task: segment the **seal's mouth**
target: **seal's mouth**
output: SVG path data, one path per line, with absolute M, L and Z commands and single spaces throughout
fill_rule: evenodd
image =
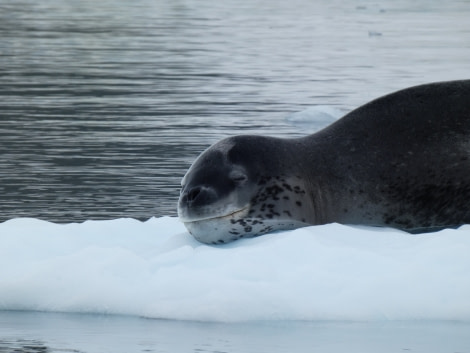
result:
M 246 206 L 240 209 L 224 215 L 216 216 L 212 216 L 197 218 L 188 218 L 180 215 L 179 217 L 182 222 L 186 224 L 191 223 L 209 221 L 225 219 L 237 219 L 246 215 L 249 208 L 249 205 Z

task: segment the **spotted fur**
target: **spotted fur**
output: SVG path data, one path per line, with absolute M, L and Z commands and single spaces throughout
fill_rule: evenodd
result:
M 193 164 L 182 181 L 182 191 L 178 205 L 178 214 L 190 232 L 200 241 L 213 244 L 225 243 L 244 237 L 253 237 L 277 230 L 334 222 L 394 227 L 412 232 L 432 231 L 444 227 L 451 227 L 470 222 L 470 80 L 423 85 L 396 92 L 373 101 L 353 111 L 320 132 L 299 139 L 283 139 L 261 136 L 235 136 L 220 141 L 204 152 Z

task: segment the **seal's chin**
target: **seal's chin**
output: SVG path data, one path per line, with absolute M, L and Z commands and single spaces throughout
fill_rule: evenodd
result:
M 243 218 L 247 216 L 249 209 L 249 205 L 241 209 L 222 216 L 218 216 L 195 219 L 180 217 L 190 234 L 194 236 L 197 241 L 208 244 L 223 244 L 237 239 L 241 237 L 233 228 L 233 225 L 243 220 Z
M 242 238 L 249 238 L 261 235 L 267 233 L 280 230 L 286 230 L 309 226 L 309 224 L 293 219 L 267 219 L 247 216 L 251 207 L 248 206 L 239 210 L 223 216 L 194 220 L 182 220 L 189 232 L 197 240 L 202 243 L 209 244 L 224 244 Z
M 231 219 L 236 219 L 241 218 L 246 216 L 248 212 L 249 207 L 248 205 L 238 210 L 232 211 L 226 214 L 222 215 L 208 215 L 196 217 L 192 217 L 185 215 L 185 213 L 178 209 L 178 213 L 180 220 L 184 223 L 192 223 L 197 222 L 210 221 L 220 219 L 230 220 Z

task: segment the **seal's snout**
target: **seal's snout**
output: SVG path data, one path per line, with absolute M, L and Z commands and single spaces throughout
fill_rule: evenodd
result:
M 186 196 L 186 199 L 188 203 L 191 203 L 198 198 L 198 197 L 201 193 L 202 187 L 198 186 L 199 187 L 195 187 L 190 190 L 189 191 Z
M 178 216 L 185 222 L 190 222 L 213 217 L 214 215 L 218 216 L 218 211 L 217 204 L 219 197 L 216 191 L 213 187 L 205 185 L 195 185 L 197 186 L 183 187 L 178 204 Z
M 210 204 L 217 200 L 217 195 L 215 191 L 212 187 L 200 186 L 194 186 L 196 187 L 189 188 L 189 190 L 183 192 L 180 198 L 180 202 L 188 207 L 197 206 L 201 206 Z

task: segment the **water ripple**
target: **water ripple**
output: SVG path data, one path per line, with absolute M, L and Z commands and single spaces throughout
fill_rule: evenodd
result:
M 335 106 L 347 110 L 388 91 L 423 82 L 468 77 L 468 59 L 470 55 L 468 3 L 455 0 L 441 3 L 397 1 L 393 3 L 324 1 L 314 2 L 295 0 L 296 4 L 266 1 L 219 2 L 193 1 L 182 3 L 163 1 L 61 1 L 5 0 L 0 3 L 0 163 L 1 221 L 21 215 L 62 222 L 129 217 L 144 219 L 153 216 L 174 215 L 180 179 L 193 159 L 210 144 L 223 137 L 243 133 L 292 137 L 307 133 L 286 123 L 285 116 L 315 104 Z

